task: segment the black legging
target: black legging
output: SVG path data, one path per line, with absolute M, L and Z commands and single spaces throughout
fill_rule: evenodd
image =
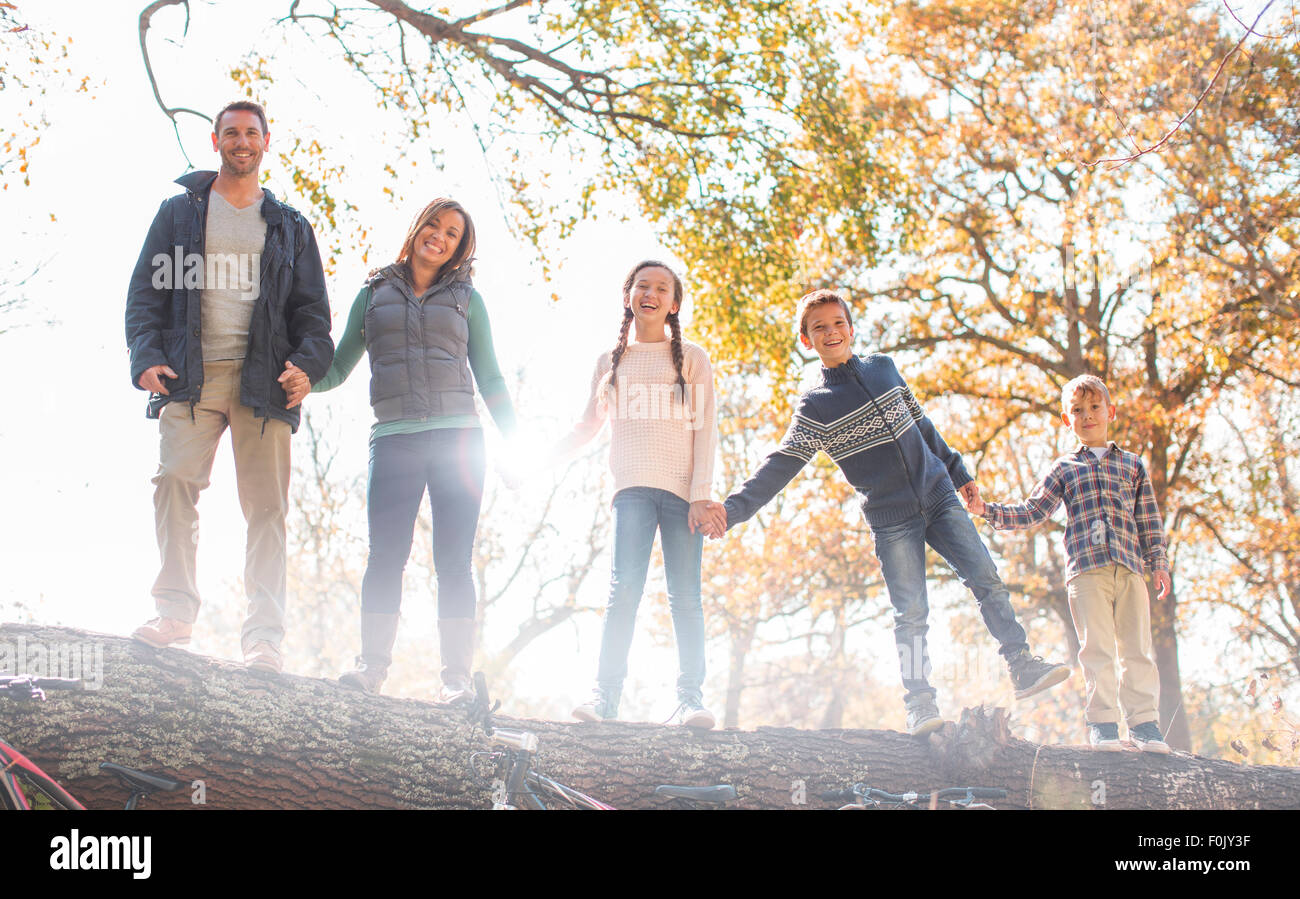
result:
M 484 446 L 481 428 L 461 429 L 434 429 L 415 433 L 381 436 L 371 443 L 368 489 L 369 557 L 362 585 L 362 607 L 365 612 L 396 613 L 400 609 L 403 571 L 410 554 L 416 517 L 427 485 L 431 499 L 434 562 L 436 574 L 439 618 L 475 618 L 476 601 L 471 562 L 484 481 Z

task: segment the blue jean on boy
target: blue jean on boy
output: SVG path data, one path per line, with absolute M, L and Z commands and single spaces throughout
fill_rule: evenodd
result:
M 705 669 L 705 637 L 701 595 L 702 534 L 690 532 L 688 521 L 689 503 L 674 494 L 658 488 L 634 487 L 622 489 L 614 496 L 614 546 L 610 596 L 605 613 L 596 684 L 612 708 L 616 710 L 626 672 L 638 605 L 642 597 L 656 530 L 660 534 L 672 620 L 678 649 L 680 671 L 677 683 L 678 700 L 700 702 Z
M 998 575 L 991 556 L 966 512 L 954 502 L 928 515 L 924 513 L 897 525 L 874 528 L 875 549 L 895 613 L 895 634 L 907 706 L 933 699 L 936 691 L 928 682 L 929 660 L 926 645 L 928 609 L 925 556 L 927 542 L 948 562 L 966 587 L 974 593 L 987 628 L 1000 645 L 999 653 L 1006 659 L 1028 648 L 1025 632 L 1016 619 L 1008 591 Z

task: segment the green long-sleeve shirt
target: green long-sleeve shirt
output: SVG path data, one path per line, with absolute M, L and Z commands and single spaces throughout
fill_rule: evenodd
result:
M 515 412 L 494 351 L 490 322 L 484 301 L 477 290 L 472 290 L 468 311 L 468 361 L 479 390 L 498 428 L 509 438 L 516 428 Z M 323 378 L 312 387 L 312 393 L 328 391 L 340 385 L 346 380 L 365 352 L 364 321 L 370 289 L 363 287 L 353 302 L 344 333 L 337 343 L 332 364 Z M 477 415 L 445 415 L 378 423 L 372 426 L 371 440 L 391 434 L 411 433 L 442 428 L 481 428 Z

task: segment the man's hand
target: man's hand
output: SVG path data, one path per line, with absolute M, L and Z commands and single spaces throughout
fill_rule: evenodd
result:
M 971 481 L 959 488 L 957 492 L 961 497 L 964 504 L 968 512 L 975 515 L 983 516 L 985 509 L 985 503 L 980 497 L 979 488 L 975 482 Z
M 277 379 L 287 394 L 286 410 L 292 408 L 300 403 L 310 391 L 311 383 L 306 373 L 289 361 L 285 361 L 285 370 Z
M 1171 580 L 1169 572 L 1164 570 L 1157 570 L 1155 573 L 1155 578 L 1158 594 L 1158 599 L 1163 599 L 1167 595 L 1171 588 Z
M 701 533 L 711 538 L 716 539 L 724 534 L 726 529 L 726 522 L 725 509 L 720 503 L 706 500 L 691 503 L 688 518 L 688 523 L 693 533 Z
M 138 382 L 139 386 L 150 393 L 169 395 L 169 392 L 162 383 L 162 375 L 173 380 L 178 377 L 175 371 L 165 364 L 150 367 L 143 372 Z

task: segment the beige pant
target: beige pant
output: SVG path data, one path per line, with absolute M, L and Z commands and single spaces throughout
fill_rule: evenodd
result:
M 230 427 L 240 502 L 248 526 L 244 580 L 249 605 L 240 640 L 245 651 L 256 641 L 265 640 L 279 646 L 283 636 L 286 586 L 286 534 L 285 521 L 290 470 L 290 427 L 286 422 L 254 418 L 253 411 L 238 401 L 242 361 L 205 363 L 201 400 L 192 409 L 187 401 L 167 404 L 160 417 L 161 446 L 159 471 L 153 479 L 156 530 L 162 566 L 152 591 L 160 615 L 194 623 L 200 603 L 196 579 L 199 494 L 207 485 L 221 434 Z
M 1071 579 L 1067 585 L 1069 605 L 1080 643 L 1079 660 L 1084 672 L 1087 694 L 1086 719 L 1087 723 L 1119 723 L 1122 717 L 1132 727 L 1158 719 L 1159 678 L 1153 655 L 1147 585 L 1142 577 L 1124 566 L 1113 564 L 1087 571 Z M 1119 674 L 1116 678 L 1116 650 L 1118 645 Z

